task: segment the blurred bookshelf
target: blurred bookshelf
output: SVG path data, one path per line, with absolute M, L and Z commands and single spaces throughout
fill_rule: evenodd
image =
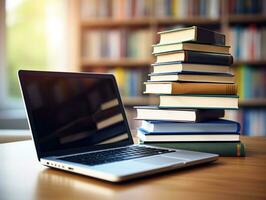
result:
M 237 0 L 79 0 L 74 2 L 74 6 L 77 10 L 77 21 L 76 25 L 77 29 L 77 62 L 81 71 L 105 72 L 112 73 L 116 76 L 120 90 L 127 112 L 135 112 L 131 108 L 136 105 L 156 104 L 159 100 L 152 96 L 143 95 L 144 86 L 142 83 L 147 77 L 150 64 L 155 61 L 151 54 L 152 50 L 151 45 L 159 42 L 156 32 L 174 27 L 195 25 L 218 31 L 225 32 L 228 45 L 232 46 L 231 52 L 234 57 L 234 63 L 232 67 L 235 71 L 239 86 L 240 104 L 241 109 L 258 109 L 266 110 L 266 59 L 266 1 L 260 0 L 245 0 L 241 1 Z M 251 88 L 245 81 L 251 81 L 251 78 L 254 83 Z M 253 93 L 246 91 L 259 87 L 261 88 Z M 134 129 L 134 122 L 130 119 L 132 126 Z M 134 114 L 129 114 L 131 119 Z M 248 79 L 247 76 L 253 76 Z M 266 129 L 264 126 L 264 133 Z
M 259 98 L 261 99 L 256 99 L 244 100 L 240 100 L 240 105 L 243 107 L 266 107 L 266 98 Z
M 146 66 L 151 66 L 149 65 L 153 62 L 152 59 L 146 59 L 138 60 L 130 58 L 124 58 L 122 59 L 117 60 L 107 59 L 96 60 L 84 59 L 82 61 L 82 66 L 84 71 L 92 69 L 90 68 L 101 67 L 117 67 L 115 66 L 131 67 L 136 68 Z
M 244 64 L 253 66 L 257 67 L 255 66 L 259 66 L 263 65 L 266 66 L 266 60 L 249 60 L 245 61 L 243 60 L 239 60 L 235 62 L 234 62 L 233 66 L 243 65 Z
M 230 16 L 229 14 L 228 21 L 230 23 L 265 23 L 266 19 L 266 16 L 258 14 L 231 14 Z

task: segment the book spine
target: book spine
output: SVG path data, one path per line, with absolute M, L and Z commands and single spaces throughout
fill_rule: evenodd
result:
M 196 34 L 196 38 L 197 42 L 202 43 L 210 44 L 221 45 L 225 45 L 225 35 L 220 33 L 215 32 L 200 28 L 197 27 Z
M 230 95 L 237 94 L 237 88 L 236 84 L 200 84 L 182 83 L 175 86 L 175 84 L 172 85 L 172 94 L 221 94 Z
M 241 119 L 242 129 L 242 134 L 248 136 L 266 136 L 266 125 L 265 121 L 266 117 L 266 110 L 265 108 L 261 109 L 248 108 L 244 110 L 243 111 L 243 118 Z
M 259 60 L 264 58 L 265 54 L 265 43 L 266 37 L 265 32 L 265 28 L 258 28 L 257 26 L 251 25 L 247 27 L 240 27 L 238 26 L 230 28 L 230 32 L 232 32 L 233 38 L 232 36 L 232 41 L 230 41 L 231 45 L 234 49 L 235 50 L 231 52 L 236 60 Z
M 184 61 L 189 63 L 210 64 L 222 65 L 226 65 L 230 66 L 233 62 L 233 58 L 231 55 L 227 54 L 222 54 L 206 53 L 191 51 L 184 51 L 185 54 Z
M 155 143 L 157 142 L 144 142 L 144 144 L 161 147 L 165 148 L 180 149 L 194 151 L 198 151 L 202 152 L 219 154 L 220 156 L 231 157 L 244 157 L 245 155 L 245 148 L 243 143 L 237 142 L 232 142 L 234 143 L 228 142 L 229 143 L 219 142 L 208 143 L 204 142 L 200 143 L 194 142 L 196 143 L 191 142 L 187 143 L 188 142 L 180 142 L 170 143 L 164 142 L 166 143 L 161 142 Z

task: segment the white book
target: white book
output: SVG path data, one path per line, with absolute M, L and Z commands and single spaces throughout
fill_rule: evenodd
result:
M 213 95 L 161 95 L 160 98 L 160 107 L 173 108 L 188 108 L 207 109 L 205 108 L 212 109 L 238 109 L 238 96 L 234 95 L 221 95 L 217 96 Z
M 145 142 L 209 142 L 228 141 L 240 141 L 240 137 L 239 134 L 185 134 L 165 135 L 153 135 L 145 134 L 143 131 L 139 130 L 137 132 L 137 137 L 141 140 Z

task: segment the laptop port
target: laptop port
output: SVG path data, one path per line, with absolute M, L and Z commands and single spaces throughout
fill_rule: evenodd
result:
M 74 169 L 72 167 L 68 167 L 68 169 L 73 171 Z

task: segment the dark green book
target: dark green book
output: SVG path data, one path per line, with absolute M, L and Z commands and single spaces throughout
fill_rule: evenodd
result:
M 245 148 L 243 143 L 239 142 L 169 142 L 143 142 L 143 144 L 167 148 L 180 149 L 187 150 L 196 151 L 219 154 L 220 156 L 235 157 L 241 157 L 245 156 Z
M 185 50 L 180 50 L 182 51 L 177 51 L 169 52 L 165 53 L 155 54 L 156 58 L 156 63 L 175 62 L 193 63 L 200 64 L 205 64 L 222 65 L 229 66 L 234 63 L 233 62 L 233 58 L 231 54 L 230 54 L 208 53 L 204 52 Z

